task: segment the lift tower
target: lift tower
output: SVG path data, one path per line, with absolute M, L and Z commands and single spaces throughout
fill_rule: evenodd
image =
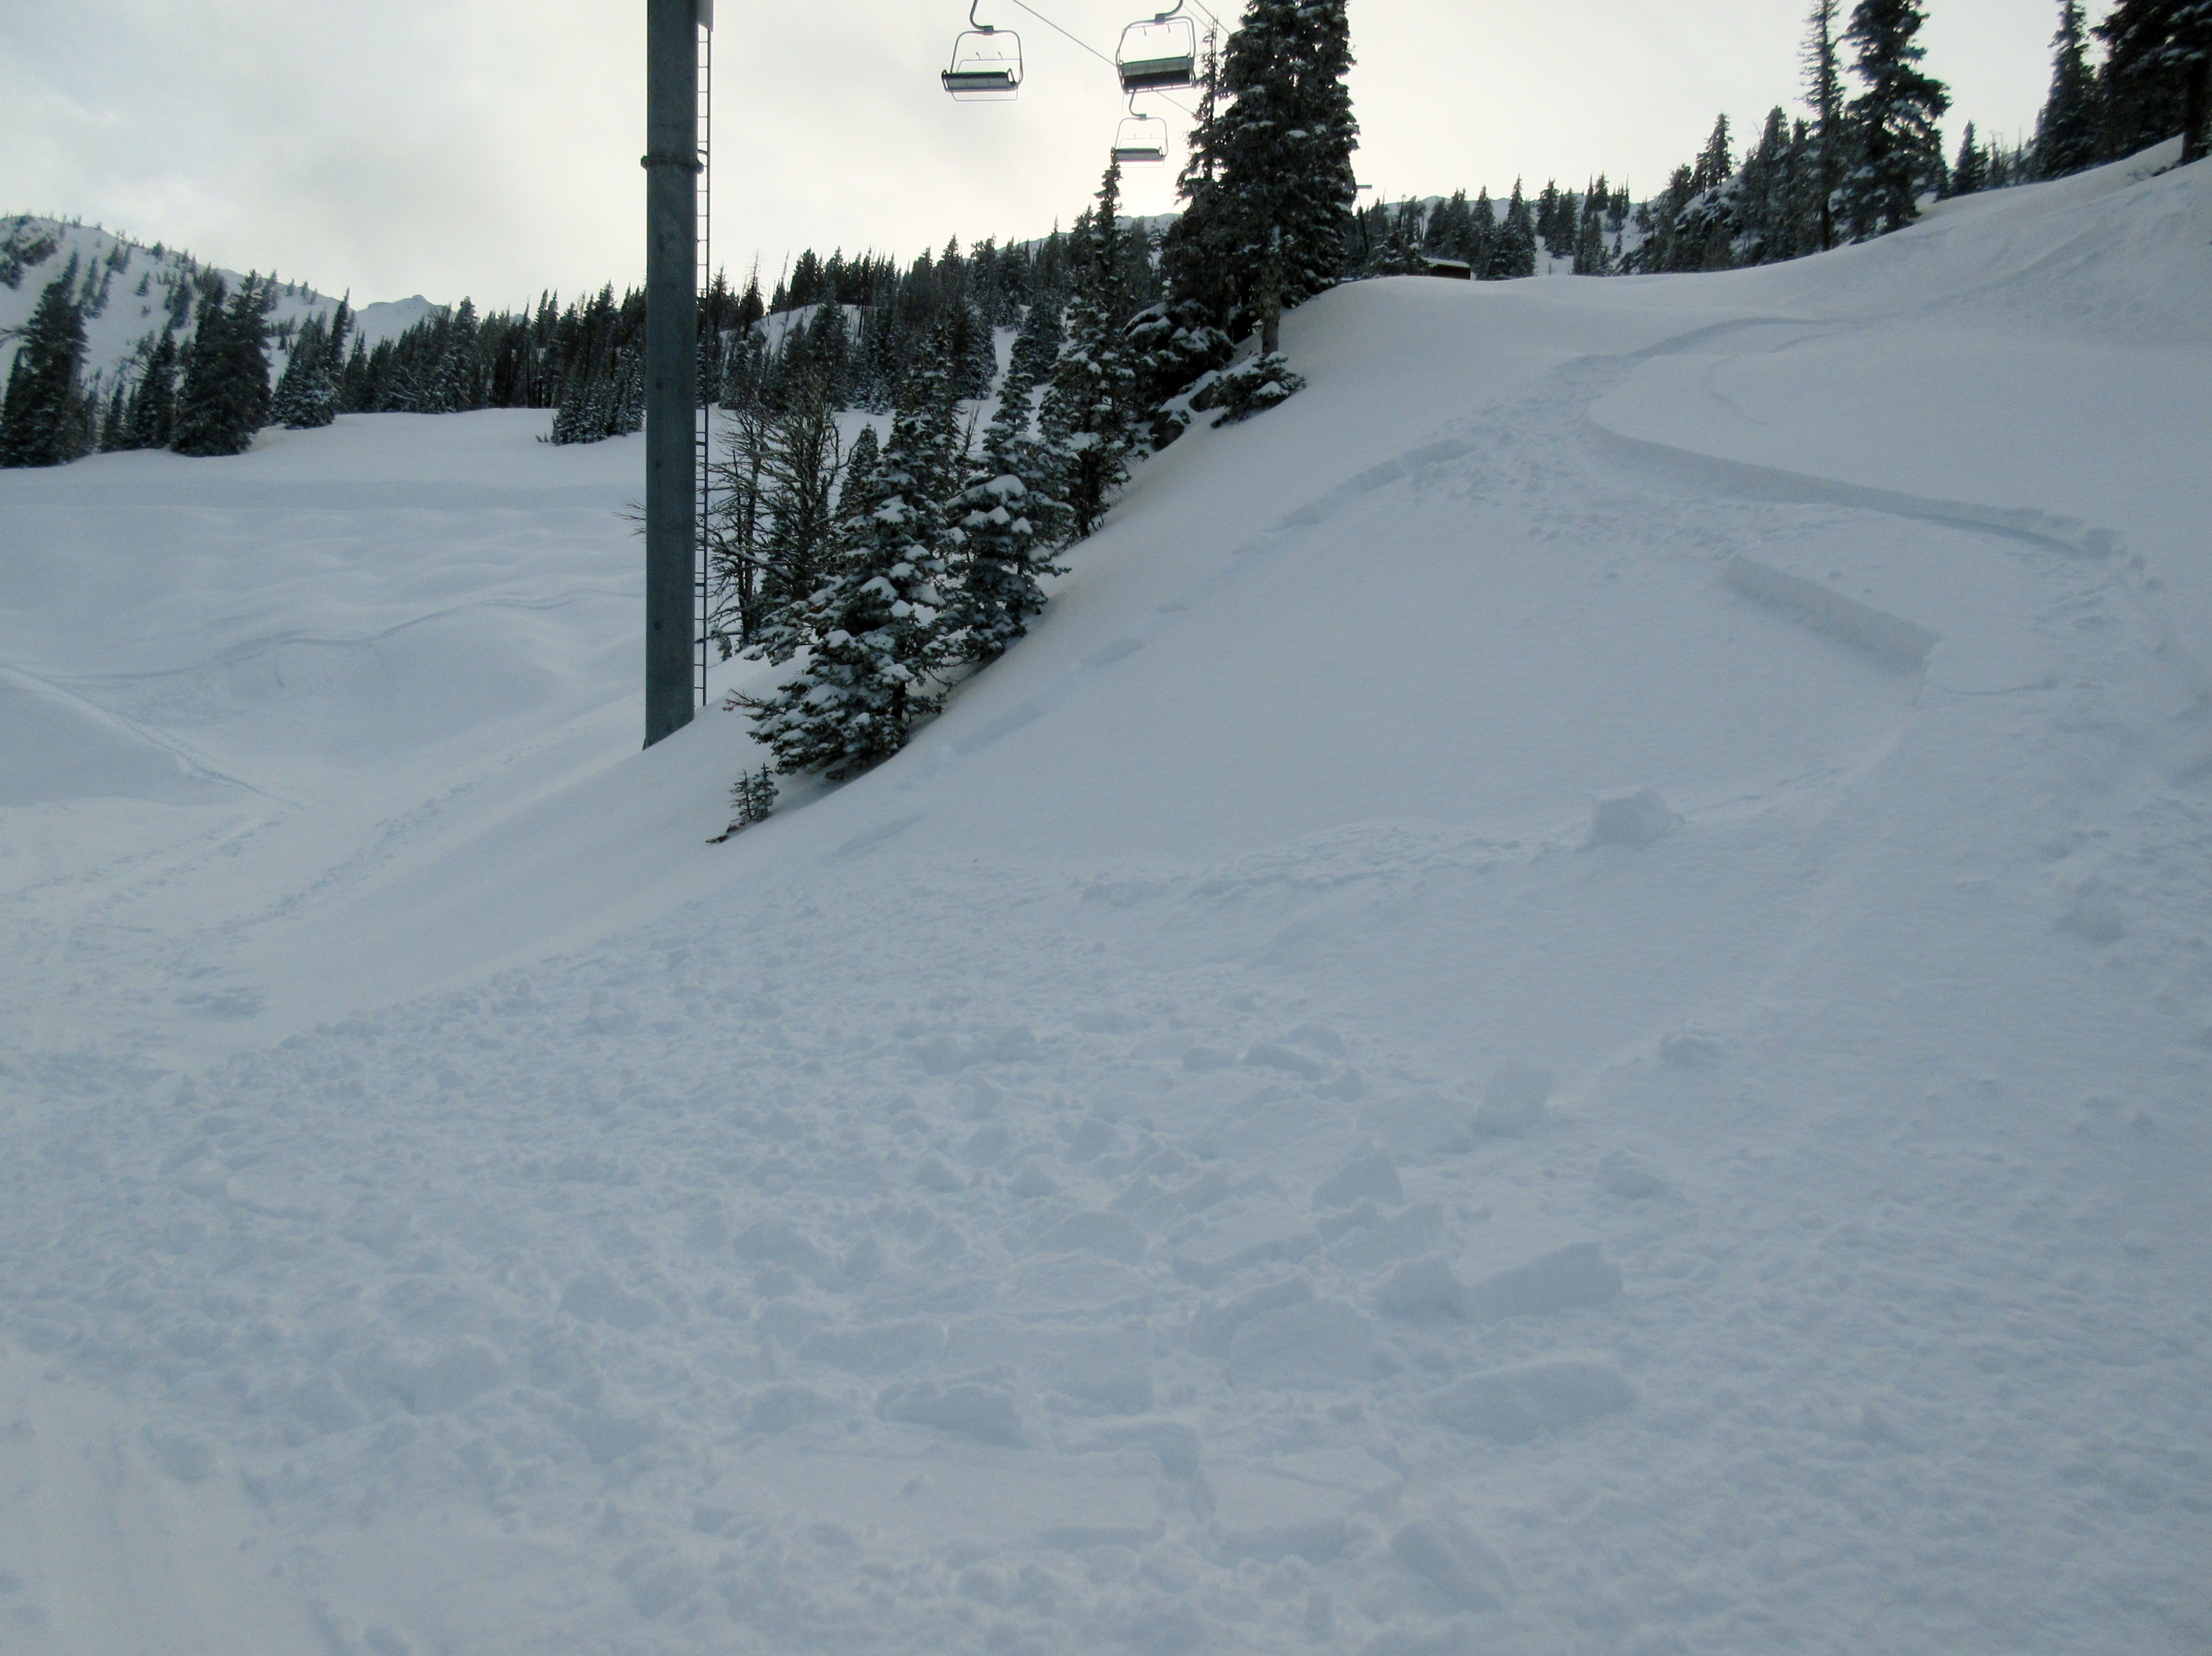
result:
M 696 547 L 697 255 L 699 178 L 705 162 L 699 150 L 700 31 L 712 29 L 712 0 L 647 0 L 648 90 L 647 174 L 647 398 L 646 746 L 650 746 L 690 722 L 694 709 L 692 653 Z

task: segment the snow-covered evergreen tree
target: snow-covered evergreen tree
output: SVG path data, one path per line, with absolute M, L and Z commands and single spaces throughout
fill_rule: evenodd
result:
M 2033 150 L 2037 171 L 2045 179 L 2064 176 L 2094 165 L 2100 158 L 2100 129 L 2101 123 L 2097 77 L 2088 60 L 2087 21 L 2081 0 L 2060 0 L 2058 27 L 2053 40 L 2053 72 L 2049 94 L 2039 118 Z M 1968 193 L 1957 181 L 1954 168 L 1954 192 Z M 1986 178 L 1986 160 L 1978 162 L 1978 169 Z
M 1257 325 L 1266 350 L 1274 350 L 1280 314 L 1340 281 L 1350 254 L 1357 190 L 1351 161 L 1358 131 L 1345 78 L 1352 64 L 1345 0 L 1252 0 L 1222 56 L 1216 97 L 1202 105 L 1181 187 L 1187 209 L 1170 234 L 1165 251 L 1170 301 L 1195 301 L 1233 338 Z
M 267 298 L 256 277 L 247 277 L 233 296 L 219 277 L 210 277 L 201 301 L 198 323 L 177 397 L 171 446 L 179 454 L 203 458 L 244 454 L 268 417 L 271 393 L 265 347 Z
M 1534 220 L 1518 178 L 1496 234 L 1490 240 L 1487 265 L 1479 274 L 1489 280 L 1506 280 L 1529 277 L 1535 274 L 1537 250 Z
M 1061 497 L 1069 508 L 1071 533 L 1079 539 L 1093 533 L 1125 477 L 1134 420 L 1136 375 L 1127 334 L 1133 312 L 1125 280 L 1121 227 L 1118 219 L 1120 167 L 1110 163 L 1093 207 L 1078 227 L 1084 259 L 1065 322 L 1066 337 L 1040 417 L 1054 464 L 1064 466 Z
M 84 398 L 80 379 L 87 347 L 83 317 L 76 296 L 79 265 L 73 256 L 65 271 L 45 289 L 26 327 L 10 370 L 3 403 L 0 403 L 0 467 L 40 467 L 66 464 L 86 453 Z
M 321 319 L 311 316 L 300 328 L 283 374 L 279 378 L 270 411 L 271 422 L 295 429 L 318 429 L 331 424 L 335 419 L 336 397 L 330 339 Z
M 1806 102 L 1811 112 L 1802 180 L 1805 191 L 1802 225 L 1808 245 L 1826 252 L 1836 245 L 1836 196 L 1845 175 L 1849 137 L 1846 125 L 1838 21 L 1841 0 L 1812 0 L 1801 58 L 1805 80 Z
M 1965 126 L 1960 148 L 1951 170 L 1951 194 L 1960 197 L 1978 193 L 1989 186 L 1989 156 L 1979 143 L 1975 124 L 1969 120 Z
M 775 755 L 777 768 L 787 773 L 820 769 L 835 781 L 859 773 L 902 749 L 914 721 L 939 705 L 935 685 L 948 655 L 944 583 L 958 536 L 947 519 L 952 440 L 950 373 L 941 346 L 914 363 L 878 470 L 875 502 L 846 566 L 811 600 L 809 660 L 798 675 L 766 699 L 732 698 L 752 714 L 757 735 Z
M 2108 152 L 2124 155 L 2179 132 L 2184 138 L 2181 164 L 2189 165 L 2206 155 L 2212 127 L 2212 0 L 2122 0 L 2094 31 L 2110 48 L 2104 79 Z
M 1026 621 L 1045 607 L 1041 577 L 1061 571 L 1050 562 L 1065 510 L 1054 494 L 1060 481 L 1047 447 L 1032 431 L 1036 358 L 1018 350 L 1001 387 L 1000 406 L 986 434 L 981 454 L 955 508 L 963 537 L 959 589 L 951 615 L 966 659 L 981 663 L 994 660 L 1026 632 Z
M 130 416 L 131 447 L 142 449 L 167 449 L 172 439 L 179 356 L 174 336 L 165 332 L 149 356 L 132 396 Z
M 1856 49 L 1853 69 L 1865 88 L 1849 106 L 1857 156 L 1840 190 L 1844 217 L 1854 239 L 1863 240 L 1900 228 L 1917 219 L 1919 195 L 1942 181 L 1944 166 L 1937 121 L 1950 107 L 1947 88 L 1918 68 L 1926 53 L 1917 37 L 1926 21 L 1920 0 L 1857 0 L 1845 38 Z

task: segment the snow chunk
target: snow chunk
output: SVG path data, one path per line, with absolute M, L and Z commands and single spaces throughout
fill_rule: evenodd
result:
M 1009 1447 L 1024 1447 L 1027 1439 L 1013 1396 L 1003 1387 L 963 1380 L 942 1386 L 933 1381 L 887 1390 L 878 1397 L 878 1414 L 885 1422 L 921 1425 Z
M 1473 1320 L 1489 1321 L 1510 1317 L 1546 1315 L 1567 1309 L 1605 1304 L 1618 1295 L 1624 1282 L 1620 1269 L 1604 1258 L 1596 1242 L 1585 1241 L 1563 1246 L 1522 1266 L 1499 1271 L 1471 1285 L 1463 1299 L 1464 1312 Z
M 1477 1131 L 1497 1136 L 1525 1136 L 1540 1125 L 1555 1081 L 1551 1072 L 1516 1062 L 1508 1062 L 1492 1076 L 1473 1119 Z
M 1608 1358 L 1595 1355 L 1561 1357 L 1503 1369 L 1469 1378 L 1431 1398 L 1429 1407 L 1436 1418 L 1457 1430 L 1506 1443 L 1526 1443 L 1543 1429 L 1558 1429 L 1632 1407 L 1637 1397 L 1633 1387 Z
M 1502 1609 L 1511 1587 L 1510 1576 L 1503 1561 L 1455 1518 L 1441 1515 L 1407 1524 L 1392 1537 L 1392 1551 L 1404 1567 L 1462 1609 L 1477 1610 Z
M 1387 1154 L 1378 1154 L 1351 1162 L 1315 1188 L 1312 1202 L 1316 1210 L 1348 1209 L 1364 1197 L 1395 1205 L 1404 1201 L 1404 1190 L 1397 1166 Z
M 1598 1177 L 1601 1186 L 1612 1195 L 1629 1199 L 1640 1199 L 1664 1193 L 1672 1188 L 1668 1180 L 1656 1167 L 1644 1159 L 1629 1153 L 1617 1151 L 1605 1157 L 1599 1166 Z
M 1147 1249 L 1146 1239 L 1134 1223 L 1121 1214 L 1101 1211 L 1082 1211 L 1072 1215 L 1042 1233 L 1031 1245 L 1037 1253 L 1098 1253 L 1129 1264 L 1141 1261 Z
M 1473 1145 L 1471 1114 L 1466 1104 L 1429 1090 L 1372 1102 L 1358 1117 L 1360 1128 L 1377 1139 L 1394 1154 L 1415 1156 L 1462 1153 Z
M 2066 929 L 2089 941 L 2100 944 L 2117 942 L 2126 934 L 2126 924 L 2117 892 L 2103 880 L 2092 877 L 2075 890 L 2061 922 Z
M 1648 845 L 1664 837 L 1680 822 L 1656 791 L 1648 788 L 1599 795 L 1593 803 L 1590 844 Z
M 1228 1379 L 1236 1386 L 1311 1387 L 1372 1380 L 1389 1368 L 1369 1320 L 1340 1300 L 1316 1300 L 1260 1314 L 1243 1324 L 1230 1342 Z
M 944 1329 L 930 1322 L 906 1321 L 819 1330 L 807 1337 L 794 1354 L 802 1360 L 822 1362 L 857 1375 L 884 1375 L 937 1361 L 945 1349 Z
M 562 1294 L 561 1310 L 580 1321 L 599 1323 L 633 1332 L 644 1329 L 658 1319 L 658 1310 L 651 1301 L 629 1294 L 603 1271 L 591 1273 L 574 1280 Z
M 1255 1290 L 1223 1306 L 1206 1305 L 1194 1318 L 1189 1337 L 1192 1349 L 1202 1355 L 1227 1357 L 1236 1333 L 1249 1321 L 1261 1313 L 1310 1302 L 1316 1297 L 1310 1280 L 1301 1274 Z
M 1445 1258 L 1435 1255 L 1399 1264 L 1378 1291 L 1377 1299 L 1386 1310 L 1398 1316 L 1418 1319 L 1456 1316 L 1461 1312 L 1464 1288 Z

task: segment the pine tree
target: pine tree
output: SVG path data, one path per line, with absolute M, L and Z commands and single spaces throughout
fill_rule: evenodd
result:
M 1517 179 L 1497 233 L 1490 240 L 1488 265 L 1481 273 L 1486 279 L 1502 280 L 1528 277 L 1535 275 L 1536 244 L 1533 218 L 1524 196 L 1521 181 Z
M 2097 78 L 2088 62 L 2086 19 L 2080 0 L 2061 0 L 2058 27 L 2053 40 L 2053 75 L 2047 100 L 2039 118 L 2033 151 L 2039 174 L 2045 179 L 2064 176 L 2092 166 L 2099 160 L 2100 116 Z M 1970 192 L 1956 184 L 1954 188 L 1962 194 Z M 1985 163 L 1978 169 L 1986 175 Z
M 955 508 L 964 539 L 959 592 L 950 619 L 961 634 L 963 653 L 973 662 L 993 661 L 1026 633 L 1026 620 L 1045 607 L 1041 577 L 1062 571 L 1049 561 L 1065 513 L 1054 492 L 1059 481 L 1045 446 L 1032 434 L 1035 357 L 1017 351 L 1000 390 L 1000 404 L 986 435 L 979 461 Z
M 311 316 L 301 326 L 283 374 L 279 378 L 270 410 L 271 421 L 294 429 L 320 429 L 334 423 L 336 398 L 330 340 L 321 319 Z
M 434 377 L 427 391 L 425 411 L 445 412 L 469 411 L 483 407 L 484 400 L 481 329 L 472 301 L 465 297 L 451 319 Z
M 1573 253 L 1572 274 L 1585 276 L 1604 276 L 1611 272 L 1611 262 L 1605 241 L 1604 210 L 1607 192 L 1605 180 L 1601 175 L 1585 193 Z
M 1172 301 L 1196 300 L 1232 338 L 1257 326 L 1265 351 L 1276 350 L 1280 314 L 1340 281 L 1346 266 L 1357 191 L 1351 162 L 1358 130 L 1344 78 L 1352 65 L 1345 0 L 1250 0 L 1240 27 L 1231 35 L 1191 141 L 1191 160 L 1181 183 L 1186 210 L 1169 237 L 1165 256 Z
M 219 277 L 210 277 L 201 301 L 199 320 L 178 396 L 171 446 L 174 452 L 197 457 L 230 456 L 246 452 L 268 416 L 270 392 L 265 348 L 265 302 L 259 283 L 250 275 L 232 296 Z
M 80 266 L 73 256 L 64 273 L 45 289 L 26 327 L 9 373 L 3 405 L 0 403 L 0 467 L 41 467 L 66 464 L 85 453 L 83 397 L 79 380 L 87 348 L 82 313 L 74 295 Z
M 1836 246 L 1835 199 L 1844 174 L 1846 138 L 1839 40 L 1836 26 L 1841 0 L 1814 0 L 1808 20 L 1806 41 L 1801 57 L 1806 80 L 1806 101 L 1814 114 L 1808 131 L 1809 146 L 1804 182 L 1809 198 L 1805 216 L 1822 252 Z
M 1979 192 L 1988 187 L 1989 179 L 1988 156 L 1978 143 L 1975 123 L 1966 123 L 1960 149 L 1951 173 L 1951 192 L 1954 196 L 1962 197 Z
M 1778 106 L 1771 111 L 1757 143 L 1745 156 L 1736 180 L 1735 210 L 1737 238 L 1733 250 L 1735 262 L 1750 265 L 1785 259 L 1796 256 L 1792 127 L 1786 110 Z
M 1926 20 L 1919 0 L 1858 0 L 1845 38 L 1857 49 L 1853 70 L 1866 88 L 1850 106 L 1859 158 L 1843 184 L 1844 213 L 1854 239 L 1863 240 L 1903 228 L 1918 217 L 1918 195 L 1942 176 L 1942 161 L 1936 121 L 1950 107 L 1948 89 L 1917 68 L 1926 54 L 1917 38 Z
M 178 349 L 173 336 L 165 332 L 151 354 L 132 398 L 130 417 L 131 447 L 141 449 L 167 449 L 172 441 L 179 361 Z
M 102 453 L 126 452 L 136 446 L 131 438 L 129 387 L 119 374 L 107 401 L 98 446 Z
M 2180 164 L 2187 166 L 2206 155 L 2212 114 L 2212 0 L 2124 0 L 2094 30 L 2110 48 L 2105 75 L 2108 143 L 2113 154 L 2124 154 L 2180 132 L 2184 139 Z
M 810 601 L 810 658 L 799 674 L 768 699 L 733 697 L 732 704 L 751 712 L 757 738 L 770 748 L 785 774 L 821 768 L 833 781 L 845 779 L 896 753 L 905 745 L 913 721 L 935 710 L 939 699 L 931 687 L 948 655 L 943 584 L 958 534 L 946 521 L 952 403 L 943 338 L 914 363 L 878 472 L 874 505 L 846 567 Z
M 1133 308 L 1127 298 L 1118 217 L 1120 172 L 1118 162 L 1109 165 L 1094 206 L 1079 226 L 1084 253 L 1078 288 L 1066 315 L 1066 340 L 1045 400 L 1042 418 L 1048 443 L 1066 455 L 1065 494 L 1075 538 L 1093 533 L 1126 474 L 1135 411 L 1136 375 L 1126 336 Z

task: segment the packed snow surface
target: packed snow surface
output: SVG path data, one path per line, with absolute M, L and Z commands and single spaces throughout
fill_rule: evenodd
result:
M 1962 203 L 1874 246 L 1728 276 L 1472 285 L 1404 278 L 1331 293 L 1285 325 L 1306 393 L 1243 428 L 1197 431 L 1144 468 L 1035 631 L 890 764 L 837 790 L 792 783 L 771 820 L 710 848 L 751 746 L 722 712 L 641 755 L 638 445 L 550 449 L 532 415 L 354 417 L 218 462 L 133 454 L 0 481 L 0 1648 L 25 1656 L 664 1656 L 750 1652 L 2160 1655 L 2212 1648 L 2212 584 L 2204 447 L 2212 429 L 2212 169 L 2132 167 Z

